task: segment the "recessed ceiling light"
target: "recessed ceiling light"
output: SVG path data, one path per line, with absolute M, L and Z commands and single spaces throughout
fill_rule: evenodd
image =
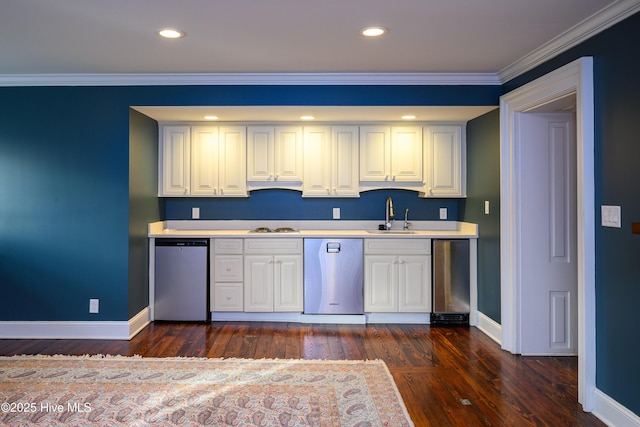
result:
M 156 33 L 163 38 L 176 39 L 185 37 L 185 33 L 179 30 L 171 28 L 163 28 L 158 30 L 157 29 Z
M 385 27 L 377 26 L 372 26 L 370 27 L 366 27 L 360 30 L 360 34 L 367 37 L 376 37 L 381 36 L 387 33 L 388 31 Z
M 302 120 L 314 120 L 315 118 L 314 116 L 308 115 L 304 115 L 299 118 Z
M 416 116 L 414 115 L 403 115 L 401 118 L 405 120 L 409 120 L 416 119 Z
M 203 117 L 205 118 L 203 119 L 208 120 L 218 120 L 218 116 L 212 115 L 207 115 Z

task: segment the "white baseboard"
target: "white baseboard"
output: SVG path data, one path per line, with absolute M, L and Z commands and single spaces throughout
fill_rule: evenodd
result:
M 502 339 L 502 329 L 501 325 L 482 313 L 478 311 L 476 321 L 477 319 L 477 323 L 475 326 L 484 333 L 492 339 L 497 343 L 501 345 Z
M 597 389 L 594 391 L 595 401 L 595 407 L 593 414 L 606 424 L 609 426 L 622 427 L 640 427 L 640 417 L 601 391 Z
M 147 306 L 128 321 L 83 321 L 79 322 L 71 321 L 10 321 L 0 322 L 0 339 L 84 339 L 129 340 L 149 323 L 149 310 Z

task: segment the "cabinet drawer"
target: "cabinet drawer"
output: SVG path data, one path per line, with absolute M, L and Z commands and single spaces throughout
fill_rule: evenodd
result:
M 214 283 L 213 287 L 213 291 L 211 295 L 211 306 L 213 311 L 243 311 L 243 283 Z
M 218 254 L 242 254 L 243 250 L 243 239 L 215 239 L 214 246 L 214 252 Z
M 365 239 L 364 244 L 364 252 L 367 254 L 431 254 L 431 239 L 417 239 L 413 238 L 399 239 Z
M 214 255 L 214 282 L 241 282 L 243 279 L 243 255 Z
M 266 254 L 291 253 L 303 253 L 303 239 L 281 238 L 260 238 L 258 239 L 245 239 L 245 245 L 244 247 L 245 253 Z

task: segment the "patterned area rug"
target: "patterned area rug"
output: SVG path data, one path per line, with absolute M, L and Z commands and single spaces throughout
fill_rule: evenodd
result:
M 0 425 L 19 426 L 78 426 L 93 425 L 116 426 L 212 425 L 229 426 L 342 426 L 346 427 L 413 426 L 392 377 L 383 361 L 332 361 L 177 358 L 152 358 L 109 356 L 74 357 L 64 356 L 18 356 L 0 358 Z

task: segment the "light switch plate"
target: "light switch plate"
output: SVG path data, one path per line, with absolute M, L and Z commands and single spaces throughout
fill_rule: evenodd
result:
M 440 219 L 447 219 L 447 208 L 440 208 Z
M 198 207 L 192 207 L 192 219 L 200 219 L 200 208 Z
M 340 219 L 340 208 L 333 208 L 333 219 Z
M 621 228 L 621 206 L 601 206 L 602 226 L 607 227 Z

